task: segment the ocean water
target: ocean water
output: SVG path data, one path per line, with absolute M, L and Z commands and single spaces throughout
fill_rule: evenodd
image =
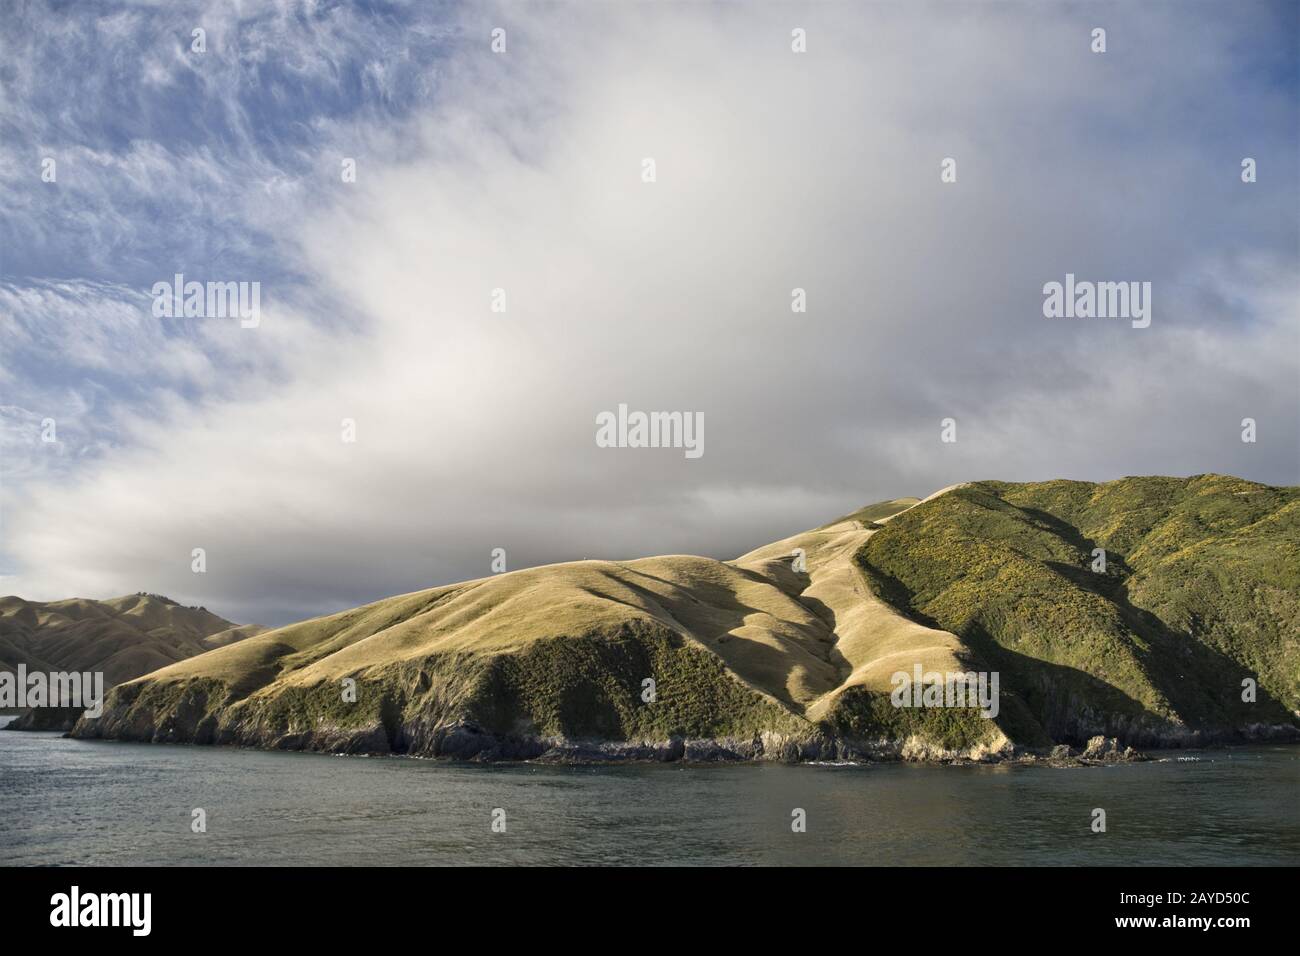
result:
M 0 865 L 350 864 L 1021 865 L 1300 865 L 1300 748 L 1279 746 L 1178 753 L 1156 762 L 1095 768 L 761 765 L 551 767 L 539 765 L 462 765 L 406 758 L 372 758 L 72 740 L 45 733 L 0 732 Z M 193 808 L 206 810 L 207 833 L 191 832 Z M 792 810 L 806 811 L 806 833 L 792 833 Z M 1091 831 L 1094 807 L 1106 811 L 1106 833 Z M 493 811 L 504 810 L 505 832 L 492 832 Z

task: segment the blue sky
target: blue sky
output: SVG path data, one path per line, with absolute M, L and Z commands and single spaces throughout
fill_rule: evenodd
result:
M 243 621 L 275 623 L 487 572 L 491 548 L 506 547 L 511 567 L 581 557 L 691 551 L 727 557 L 868 502 L 976 478 L 1105 480 L 1128 474 L 1228 472 L 1271 483 L 1300 483 L 1300 190 L 1300 14 L 1295 3 L 1169 4 L 470 5 L 414 3 L 18 4 L 0 13 L 0 590 L 45 599 L 155 590 Z M 594 415 L 619 405 L 703 412 L 709 447 L 702 460 L 594 447 Z M 1155 288 L 1153 326 L 1045 320 L 1040 287 L 1069 273 L 1100 280 L 1147 280 Z M 261 282 L 264 319 L 255 330 L 221 319 L 156 319 L 148 290 L 178 271 L 198 280 Z M 938 443 L 940 419 L 959 421 L 957 445 Z M 809 313 L 789 313 L 792 287 L 808 289 Z M 939 160 L 957 157 L 958 182 L 940 184 Z M 498 286 L 511 296 L 504 317 L 486 306 Z M 1259 182 L 1240 182 L 1242 157 L 1258 160 Z M 191 573 L 191 548 L 208 550 L 209 572 Z M 1259 421 L 1259 442 L 1239 441 L 1244 416 Z M 808 53 L 790 52 L 794 26 L 808 30 Z M 1107 28 L 1107 53 L 1088 49 L 1093 27 Z M 639 180 L 645 156 L 657 158 L 659 182 Z M 341 419 L 357 421 L 357 443 L 339 441 Z M 492 28 L 506 29 L 506 52 L 490 50 Z M 342 159 L 357 160 L 357 182 L 341 180 Z M 57 421 L 57 442 L 39 440 L 45 418 Z M 56 182 L 41 181 L 42 159 L 56 160 Z M 191 50 L 193 28 L 206 30 L 206 52 Z
M 245 17 L 231 17 L 224 4 L 58 4 L 10 10 L 0 77 L 8 96 L 0 131 L 9 145 L 8 214 L 1 222 L 6 278 L 95 281 L 145 287 L 156 278 L 160 267 L 270 271 L 269 280 L 301 279 L 290 256 L 277 246 L 277 220 L 255 205 L 267 197 L 300 205 L 316 181 L 332 176 L 331 153 L 338 132 L 374 123 L 393 130 L 436 95 L 439 60 L 449 56 L 457 40 L 445 4 L 326 4 L 285 8 L 247 4 Z M 58 189 L 25 189 L 17 166 L 31 166 L 32 156 L 57 158 L 62 173 Z M 205 23 L 207 52 L 191 52 L 192 30 Z

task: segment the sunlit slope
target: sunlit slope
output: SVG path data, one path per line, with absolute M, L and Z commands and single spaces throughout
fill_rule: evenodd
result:
M 847 523 L 856 523 L 864 527 L 870 527 L 875 523 L 881 523 L 886 522 L 899 513 L 919 503 L 920 499 L 913 497 L 906 497 L 865 506 L 852 513 L 837 519 L 816 530 L 825 530 L 834 526 L 841 526 Z
M 1035 719 L 1056 739 L 1077 739 L 1096 732 L 1116 734 L 1137 745 L 1222 733 L 1295 726 L 1300 696 L 1300 489 L 1269 487 L 1224 476 L 1130 478 L 1103 484 L 1063 481 L 1023 484 L 977 481 L 902 513 L 861 548 L 857 559 L 874 589 L 902 612 L 950 631 L 1003 674 L 1003 687 L 1017 688 Z M 1257 681 L 1257 700 L 1242 700 L 1245 680 Z
M 891 688 L 889 677 L 900 669 L 909 670 L 919 660 L 927 670 L 959 671 L 961 643 L 954 635 L 913 622 L 877 598 L 852 560 L 854 554 L 874 533 L 852 517 L 818 530 L 797 535 L 741 556 L 734 564 L 769 579 L 785 579 L 796 592 L 802 606 L 815 610 L 830 636 L 829 659 L 835 669 L 835 680 L 805 706 L 811 719 L 823 718 L 842 692 L 853 686 L 888 692 Z M 791 554 L 802 549 L 808 570 L 804 576 L 791 572 Z
M 853 557 L 880 528 L 918 503 L 914 497 L 868 506 L 830 525 L 771 544 L 737 559 L 736 564 L 797 589 L 799 601 L 819 616 L 832 633 L 830 659 L 838 671 L 836 683 L 805 707 L 805 716 L 830 737 L 853 740 L 889 740 L 900 750 L 975 752 L 1000 749 L 1010 744 L 1003 725 L 1016 729 L 1020 743 L 1041 745 L 1050 743 L 1043 731 L 1018 708 L 1013 694 L 1001 720 L 986 720 L 968 708 L 938 712 L 895 708 L 888 700 L 897 672 L 911 673 L 918 664 L 924 672 L 948 674 L 980 669 L 981 662 L 954 634 L 912 620 L 876 595 Z M 802 552 L 808 573 L 800 575 L 790 572 L 791 554 Z

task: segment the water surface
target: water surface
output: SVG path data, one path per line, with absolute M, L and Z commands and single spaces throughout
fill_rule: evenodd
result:
M 1300 748 L 1278 746 L 1180 753 L 1161 762 L 1065 770 L 1031 767 L 680 765 L 569 767 L 457 764 L 405 758 L 365 758 L 198 747 L 70 740 L 48 733 L 0 732 L 0 865 L 307 864 L 520 864 L 1103 865 L 1300 864 Z M 191 833 L 191 811 L 198 806 L 207 812 L 207 833 Z M 1092 809 L 1106 809 L 1107 833 L 1091 832 Z M 806 810 L 807 832 L 791 832 L 792 809 Z M 491 832 L 493 809 L 505 809 L 506 833 Z

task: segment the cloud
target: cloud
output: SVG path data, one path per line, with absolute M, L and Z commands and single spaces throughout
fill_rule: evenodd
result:
M 0 379 L 15 405 L 37 415 L 50 396 L 32 369 L 50 358 L 40 328 L 71 346 L 55 364 L 97 397 L 88 442 L 103 428 L 114 440 L 74 468 L 5 474 L 6 588 L 34 598 L 157 590 L 239 619 L 274 623 L 487 572 L 491 548 L 506 547 L 509 565 L 682 551 L 728 557 L 877 499 L 930 492 L 953 481 L 1227 471 L 1270 482 L 1297 482 L 1300 340 L 1296 267 L 1296 105 L 1284 88 L 1295 57 L 1296 16 L 1261 4 L 1248 17 L 1180 7 L 1105 8 L 1110 52 L 1088 51 L 1094 7 L 586 6 L 440 9 L 419 25 L 325 15 L 301 30 L 218 26 L 214 53 L 242 64 L 209 94 L 226 102 L 236 138 L 96 144 L 119 174 L 83 201 L 97 215 L 122 188 L 147 196 L 150 175 L 123 187 L 121 169 L 170 169 L 175 204 L 203 236 L 204 192 L 220 198 L 222 231 L 256 237 L 214 278 L 265 278 L 259 329 L 196 319 L 152 333 L 146 305 L 100 273 L 131 256 L 113 254 L 86 280 L 69 252 L 59 288 L 16 282 L 0 308 L 22 316 L 24 349 Z M 1042 285 L 1066 275 L 1154 283 L 1153 325 L 1043 318 Z M 595 415 L 618 406 L 703 412 L 707 453 L 596 448 Z M 148 57 L 135 82 L 163 101 L 180 96 L 186 68 Z M 138 255 L 140 276 L 169 277 L 176 252 L 161 237 Z M 118 237 L 150 226 L 129 203 L 107 229 Z M 435 62 L 407 64 L 411 31 L 438 49 Z M 1239 182 L 1243 155 L 1259 159 L 1260 183 Z M 361 78 L 344 104 L 326 76 Z M 808 29 L 808 53 L 790 53 L 791 26 Z M 115 302 L 110 321 L 85 299 L 88 289 Z M 1261 422 L 1257 445 L 1239 441 L 1244 416 Z M 939 161 L 957 158 L 958 183 L 940 184 Z M 208 550 L 208 574 L 190 573 L 191 548 Z M 79 345 L 66 317 L 76 306 L 89 334 Z M 938 441 L 943 417 L 958 420 L 958 443 Z M 339 157 L 357 158 L 357 182 L 340 180 Z M 507 54 L 488 49 L 495 25 L 507 28 Z M 807 290 L 808 312 L 791 313 L 792 288 Z M 641 181 L 644 158 L 656 160 L 657 182 Z M 356 421 L 356 443 L 340 440 L 343 419 Z M 507 312 L 490 310 L 496 288 L 506 290 Z

